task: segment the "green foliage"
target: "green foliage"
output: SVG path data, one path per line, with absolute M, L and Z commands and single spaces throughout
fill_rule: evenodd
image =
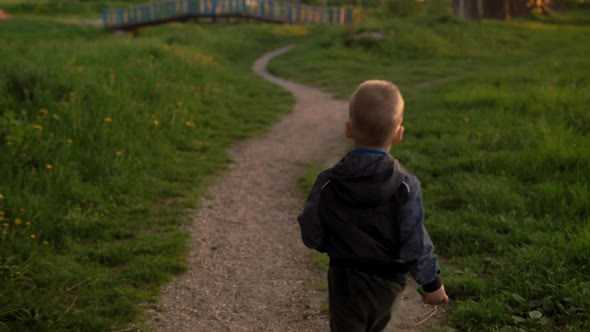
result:
M 110 0 L 96 1 L 74 0 L 26 0 L 22 1 L 0 0 L 0 4 L 2 9 L 12 14 L 41 15 L 46 15 L 56 17 L 53 15 L 68 16 L 76 16 L 91 17 L 101 13 L 102 9 L 106 7 L 124 7 L 134 3 L 143 3 L 146 1 L 138 0 Z
M 590 187 L 589 106 L 590 44 L 586 42 L 590 28 L 579 20 L 586 12 L 558 13 L 560 22 L 545 19 L 515 20 L 509 24 L 497 22 L 471 23 L 436 14 L 398 20 L 372 19 L 348 32 L 337 28 L 314 32 L 314 38 L 271 64 L 271 69 L 280 75 L 323 87 L 346 99 L 364 79 L 388 79 L 399 84 L 405 100 L 405 140 L 391 151 L 408 169 L 421 179 L 426 209 L 426 225 L 434 241 L 438 255 L 446 258 L 442 265 L 447 291 L 455 301 L 450 318 L 454 326 L 460 331 L 584 331 L 590 329 L 590 277 Z M 344 42 L 351 33 L 379 31 L 386 37 L 370 47 Z
M 382 11 L 384 15 L 398 17 L 410 17 L 417 16 L 424 13 L 425 8 L 423 3 L 415 0 L 382 0 Z
M 99 330 L 119 330 L 136 318 L 143 305 L 149 305 L 162 284 L 186 269 L 183 263 L 187 235 L 179 230 L 186 209 L 194 206 L 210 175 L 224 169 L 228 159 L 225 150 L 231 142 L 260 131 L 289 109 L 292 98 L 288 93 L 256 77 L 250 70 L 251 63 L 262 52 L 284 44 L 307 32 L 304 28 L 272 25 L 188 25 L 176 24 L 142 30 L 140 36 L 133 39 L 39 18 L 17 18 L 0 23 L 0 47 L 3 53 L 0 68 L 0 226 L 0 330 L 28 331 Z

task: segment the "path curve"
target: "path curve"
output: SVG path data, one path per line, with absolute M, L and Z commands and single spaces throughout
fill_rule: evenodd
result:
M 290 91 L 297 101 L 292 112 L 285 116 L 262 136 L 239 143 L 230 150 L 233 162 L 228 171 L 214 181 L 200 201 L 199 208 L 190 218 L 191 247 L 188 259 L 189 271 L 173 279 L 161 292 L 160 305 L 151 322 L 160 331 L 233 331 L 270 331 L 323 332 L 329 330 L 327 316 L 319 310 L 327 300 L 327 293 L 312 289 L 311 283 L 326 277 L 310 267 L 305 248 L 302 243 L 296 218 L 304 201 L 297 181 L 311 162 L 333 162 L 345 151 L 347 142 L 343 138 L 343 125 L 346 118 L 347 103 L 318 90 L 273 76 L 266 71 L 266 65 L 271 59 L 288 51 L 292 47 L 285 47 L 264 55 L 255 62 L 253 69 L 258 75 Z

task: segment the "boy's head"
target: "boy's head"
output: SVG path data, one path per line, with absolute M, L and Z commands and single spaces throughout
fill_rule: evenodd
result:
M 362 83 L 352 95 L 349 104 L 349 120 L 346 124 L 346 136 L 353 139 L 355 147 L 365 147 L 383 149 L 388 150 L 391 145 L 397 143 L 402 140 L 404 128 L 401 125 L 403 119 L 404 101 L 397 87 L 391 82 L 379 80 L 370 80 Z

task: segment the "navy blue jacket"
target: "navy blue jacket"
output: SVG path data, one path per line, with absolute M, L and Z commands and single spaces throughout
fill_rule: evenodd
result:
M 386 277 L 393 276 L 389 279 L 405 283 L 405 274 L 408 270 L 427 293 L 437 290 L 442 284 L 439 274 L 440 270 L 436 257 L 433 253 L 433 244 L 424 226 L 424 213 L 419 179 L 406 172 L 396 159 L 384 151 L 368 149 L 355 149 L 348 153 L 339 163 L 319 174 L 309 195 L 303 211 L 298 218 L 301 229 L 303 242 L 307 247 L 329 254 L 332 265 L 352 262 L 351 267 Z M 362 217 L 369 220 L 351 227 L 345 219 L 353 213 L 358 220 L 358 211 L 368 210 L 376 217 Z M 398 210 L 390 214 L 384 206 L 397 206 Z M 391 219 L 389 224 L 383 222 L 384 216 Z M 338 202 L 334 209 L 334 202 L 329 202 L 326 197 Z M 372 218 L 375 225 L 368 225 Z M 331 205 L 328 210 L 325 205 Z

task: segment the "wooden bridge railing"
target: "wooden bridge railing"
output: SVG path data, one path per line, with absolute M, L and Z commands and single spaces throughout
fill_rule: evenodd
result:
M 350 24 L 353 20 L 352 8 L 332 8 L 303 5 L 284 1 L 270 0 L 165 0 L 126 8 L 109 8 L 103 10 L 103 26 L 108 29 L 131 29 L 144 26 L 199 17 L 248 17 L 264 21 L 297 24 L 312 24 L 316 23 L 327 24 Z

